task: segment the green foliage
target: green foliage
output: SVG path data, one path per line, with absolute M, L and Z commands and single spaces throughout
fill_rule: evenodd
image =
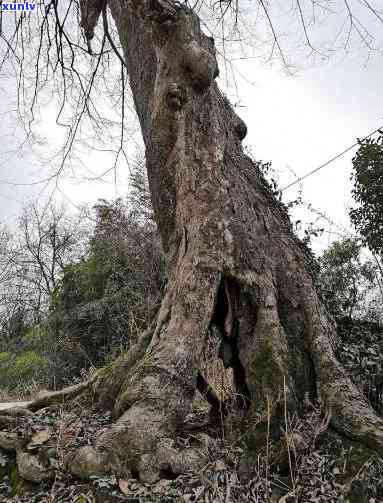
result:
M 382 359 L 383 349 L 383 328 L 381 324 L 356 319 L 352 320 L 348 318 L 341 318 L 337 320 L 339 338 L 336 340 L 335 349 L 336 355 L 356 385 L 363 390 L 370 403 L 379 414 L 383 415 L 383 363 Z
M 11 353 L 7 352 L 0 352 L 0 369 L 2 365 L 6 365 L 7 363 L 11 358 Z
M 65 267 L 63 276 L 51 297 L 51 312 L 58 309 L 65 310 L 69 310 L 81 303 L 88 302 L 101 298 L 104 293 L 109 273 L 106 259 L 100 256 L 98 257 L 94 255 L 75 264 L 70 264 Z
M 350 216 L 352 221 L 356 228 L 360 233 L 364 241 L 373 252 L 383 256 L 383 134 L 376 139 L 367 139 L 361 142 L 358 150 L 353 160 L 353 178 L 354 182 L 353 195 L 359 207 L 350 210 Z
M 19 379 L 24 379 L 32 377 L 38 379 L 45 371 L 48 365 L 47 359 L 33 351 L 28 351 L 15 358 L 13 367 L 11 372 Z
M 25 333 L 23 340 L 24 347 L 33 349 L 38 350 L 46 349 L 47 337 L 47 333 L 43 326 L 39 325 L 34 325 L 36 326 L 29 327 Z
M 15 348 L 19 347 L 28 327 L 26 312 L 24 309 L 19 306 L 15 306 L 15 308 L 8 311 L 4 317 L 0 317 L 0 351 L 9 349 L 10 347 Z
M 7 352 L 0 353 L 0 369 L 1 381 L 0 383 L 2 388 L 10 388 L 14 389 L 27 382 L 33 382 L 35 383 L 42 382 L 46 379 L 49 362 L 45 357 L 34 351 L 25 351 L 18 355 Z
M 89 241 L 89 254 L 79 262 L 70 264 L 65 267 L 63 277 L 51 296 L 51 310 L 59 309 L 68 310 L 80 304 L 100 299 L 105 295 L 119 290 L 128 283 L 133 283 L 134 289 L 157 288 L 161 284 L 164 266 L 156 229 L 152 222 L 147 220 L 141 221 L 120 198 L 110 203 L 101 199 L 94 207 L 96 223 L 93 234 Z M 155 281 L 155 285 L 149 283 Z
M 94 225 L 85 244 L 83 239 L 73 244 L 74 232 L 67 233 L 76 260 L 60 262 L 60 273 L 56 275 L 47 296 L 50 309 L 46 309 L 46 302 L 35 318 L 25 318 L 25 311 L 16 306 L 7 318 L 7 323 L 0 327 L 0 387 L 16 387 L 18 378 L 25 382 L 43 382 L 46 386 L 55 388 L 72 382 L 90 368 L 100 366 L 125 351 L 152 319 L 159 305 L 164 277 L 164 261 L 156 226 L 154 222 L 146 178 L 140 163 L 134 174 L 131 193 L 128 200 L 117 199 L 113 201 L 99 200 L 94 207 L 90 220 Z M 70 221 L 65 220 L 65 229 L 73 227 Z
M 95 220 L 95 228 L 89 240 L 87 255 L 77 262 L 64 267 L 62 276 L 51 295 L 49 320 L 44 324 L 50 335 L 49 340 L 60 340 L 61 355 L 56 350 L 49 357 L 53 364 L 57 384 L 62 382 L 65 378 L 61 370 L 63 366 L 71 376 L 78 375 L 81 369 L 104 364 L 108 358 L 112 358 L 124 351 L 135 339 L 137 335 L 151 320 L 159 304 L 164 274 L 164 263 L 156 228 L 152 221 L 138 212 L 137 208 L 118 199 L 111 202 L 101 200 L 94 206 Z
M 371 294 L 375 286 L 375 276 L 374 265 L 368 260 L 362 260 L 361 252 L 362 246 L 359 240 L 351 238 L 346 238 L 342 240 L 334 242 L 322 255 L 319 260 L 320 266 L 320 270 L 319 281 L 324 299 L 328 308 L 333 315 L 338 318 L 344 316 L 351 317 L 356 315 L 361 316 L 365 316 L 372 307 L 373 298 Z

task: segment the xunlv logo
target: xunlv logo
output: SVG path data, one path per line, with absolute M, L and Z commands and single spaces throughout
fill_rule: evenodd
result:
M 4 3 L 0 0 L 0 10 L 3 11 L 32 11 L 36 10 L 36 6 L 34 3 L 24 2 L 4 2 Z

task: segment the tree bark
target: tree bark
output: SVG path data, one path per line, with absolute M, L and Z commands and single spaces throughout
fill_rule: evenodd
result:
M 257 166 L 244 154 L 241 143 L 246 134 L 246 127 L 219 90 L 214 80 L 219 75 L 213 40 L 202 32 L 198 18 L 191 10 L 170 0 L 107 0 L 117 27 L 129 72 L 130 82 L 146 148 L 147 169 L 153 206 L 168 264 L 168 285 L 154 328 L 136 356 L 102 373 L 93 389 L 103 402 L 106 396 L 113 405 L 116 421 L 112 428 L 98 438 L 95 451 L 81 450 L 71 464 L 76 467 L 89 465 L 89 471 L 109 470 L 124 474 L 131 470 L 147 481 L 157 480 L 164 471 L 179 472 L 196 460 L 192 450 L 177 456 L 172 439 L 190 410 L 200 374 L 202 356 L 212 324 L 220 331 L 224 350 L 220 352 L 226 366 L 232 366 L 238 391 L 244 398 L 242 403 L 250 417 L 260 411 L 269 410 L 277 417 L 298 409 L 305 397 L 318 398 L 331 417 L 331 426 L 348 436 L 383 452 L 383 421 L 372 412 L 334 357 L 333 348 L 335 325 L 320 302 L 310 270 L 310 255 L 294 234 L 284 207 L 275 199 Z M 96 15 L 82 15 L 86 33 L 92 32 L 103 4 L 84 0 L 85 8 L 96 10 Z M 101 453 L 97 463 L 88 462 L 96 452 Z

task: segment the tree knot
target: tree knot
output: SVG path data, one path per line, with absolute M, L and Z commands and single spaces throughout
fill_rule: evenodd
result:
M 236 118 L 234 125 L 234 129 L 240 141 L 241 141 L 246 137 L 247 133 L 247 127 L 244 121 L 237 115 L 236 114 L 235 120 Z
M 187 102 L 187 98 L 186 89 L 182 86 L 176 83 L 170 83 L 168 87 L 166 99 L 168 105 L 170 109 L 177 110 L 181 110 L 186 102 Z
M 197 91 L 201 92 L 208 88 L 212 82 L 218 75 L 219 73 L 217 61 L 213 54 L 199 45 L 195 40 L 193 40 L 184 46 L 182 67 L 186 70 L 187 75 L 190 79 L 192 87 Z

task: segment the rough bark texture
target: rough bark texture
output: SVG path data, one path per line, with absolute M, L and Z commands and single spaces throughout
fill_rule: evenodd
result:
M 213 81 L 218 74 L 213 40 L 202 34 L 197 16 L 189 10 L 168 0 L 109 0 L 108 4 L 117 27 L 129 71 L 130 81 L 146 147 L 147 169 L 155 214 L 168 260 L 168 286 L 154 327 L 135 354 L 99 374 L 94 389 L 102 403 L 108 398 L 117 419 L 113 427 L 97 439 L 95 449 L 82 449 L 72 461 L 73 471 L 80 474 L 111 470 L 123 474 L 131 470 L 147 481 L 157 480 L 165 470 L 178 473 L 199 463 L 198 450 L 177 453 L 172 439 L 190 410 L 198 379 L 202 356 L 210 328 L 214 324 L 222 333 L 224 365 L 233 367 L 236 385 L 250 416 L 258 410 L 270 409 L 277 417 L 297 408 L 306 396 L 320 399 L 336 430 L 383 452 L 383 421 L 372 412 L 333 356 L 334 324 L 325 312 L 314 287 L 306 250 L 295 237 L 285 210 L 275 199 L 254 163 L 244 154 L 241 144 L 247 129 Z M 94 27 L 85 26 L 90 34 Z

